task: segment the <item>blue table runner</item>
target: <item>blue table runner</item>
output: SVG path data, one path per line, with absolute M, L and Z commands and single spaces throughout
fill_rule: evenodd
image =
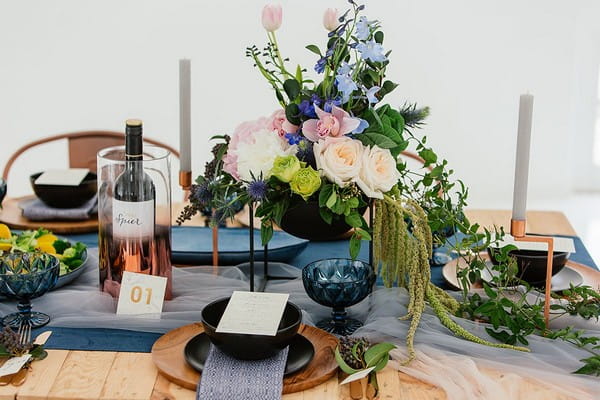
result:
M 46 330 L 52 330 L 53 334 L 46 345 L 47 349 L 57 349 L 95 351 L 144 352 L 150 352 L 153 344 L 162 334 L 114 329 L 92 328 L 41 328 L 34 331 L 34 336 Z M 313 261 L 326 258 L 336 257 L 349 258 L 348 241 L 310 242 L 305 250 L 296 255 L 288 264 L 301 268 Z M 579 237 L 570 237 L 574 240 L 576 252 L 569 257 L 573 261 L 598 269 Z M 71 241 L 80 241 L 91 247 L 97 247 L 97 234 L 80 234 L 67 236 Z M 444 288 L 448 288 L 442 274 L 442 267 L 432 267 L 431 274 L 431 279 L 434 284 Z M 364 241 L 359 258 L 368 262 L 368 243 Z

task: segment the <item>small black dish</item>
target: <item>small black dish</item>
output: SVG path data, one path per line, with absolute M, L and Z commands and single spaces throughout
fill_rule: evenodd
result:
M 315 353 L 313 345 L 310 341 L 300 334 L 296 334 L 289 344 L 289 351 L 283 376 L 287 376 L 296 373 L 308 365 L 313 358 Z M 210 347 L 211 343 L 207 333 L 201 333 L 190 340 L 186 345 L 184 351 L 185 358 L 189 365 L 199 372 L 203 370 Z
M 530 284 L 536 286 L 545 285 L 547 264 L 547 251 L 531 250 L 511 250 L 508 254 L 516 259 L 518 270 L 517 277 Z M 553 252 L 552 277 L 563 269 L 568 259 L 569 252 Z M 488 247 L 487 251 L 491 261 L 495 265 L 499 264 L 496 255 L 500 250 L 497 248 Z
M 84 179 L 78 186 L 58 185 L 39 185 L 35 183 L 36 179 L 44 172 L 39 172 L 30 176 L 30 183 L 36 196 L 46 204 L 51 207 L 58 208 L 75 208 L 81 206 L 94 197 L 97 191 L 97 174 L 89 171 Z
M 225 310 L 229 302 L 229 297 L 212 302 L 203 308 L 201 315 L 204 329 L 209 338 L 212 343 L 225 353 L 237 359 L 250 360 L 256 360 L 271 357 L 287 346 L 298 332 L 302 319 L 302 314 L 299 308 L 294 304 L 287 302 L 278 330 L 275 336 L 245 334 L 240 334 L 217 332 L 215 331 Z

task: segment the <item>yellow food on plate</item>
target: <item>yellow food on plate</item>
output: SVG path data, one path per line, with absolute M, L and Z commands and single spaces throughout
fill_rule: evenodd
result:
M 49 233 L 41 236 L 36 239 L 39 247 L 39 245 L 44 244 L 48 244 L 52 245 L 58 238 L 54 235 Z
M 0 224 L 0 239 L 10 239 L 11 237 L 11 232 L 8 226 L 4 224 Z
M 37 248 L 43 252 L 51 254 L 56 255 L 56 251 L 52 244 L 46 243 L 38 243 Z
M 11 243 L 4 243 L 0 242 L 0 251 L 8 251 L 10 250 L 12 246 Z

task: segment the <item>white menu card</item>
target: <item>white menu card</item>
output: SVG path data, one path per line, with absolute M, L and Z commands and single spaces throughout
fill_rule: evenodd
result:
M 36 179 L 35 183 L 38 185 L 53 185 L 78 186 L 82 182 L 89 172 L 89 169 L 83 168 L 73 168 L 69 169 L 51 169 L 44 172 Z
M 281 321 L 289 296 L 289 294 L 256 292 L 234 291 L 217 327 L 216 332 L 275 336 Z

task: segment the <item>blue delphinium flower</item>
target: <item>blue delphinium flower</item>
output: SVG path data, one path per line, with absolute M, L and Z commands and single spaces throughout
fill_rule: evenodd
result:
M 295 133 L 285 133 L 284 137 L 285 137 L 288 142 L 289 145 L 295 145 L 299 144 L 302 140 L 302 138 L 299 134 Z
M 327 58 L 325 57 L 321 57 L 317 62 L 314 68 L 317 73 L 319 73 L 319 74 L 324 72 L 326 63 L 327 63 Z
M 316 118 L 317 116 L 312 102 L 308 100 L 303 100 L 298 106 L 299 109 L 302 114 L 310 118 Z
M 350 74 L 351 71 L 354 65 L 351 65 L 344 61 L 343 61 L 338 68 L 337 73 L 339 75 L 343 75 Z
M 250 197 L 253 201 L 260 201 L 264 199 L 266 195 L 267 191 L 267 184 L 264 180 L 260 179 L 255 179 L 248 184 L 247 190 Z
M 358 88 L 357 84 L 353 81 L 349 74 L 337 74 L 336 77 L 336 83 L 338 91 L 342 93 L 342 103 L 348 102 L 353 91 L 357 90 Z
M 313 105 L 315 105 L 319 106 L 321 104 L 322 100 L 318 95 L 313 93 L 311 97 L 311 101 Z
M 384 49 L 381 44 L 377 43 L 373 40 L 364 43 L 360 43 L 356 46 L 357 50 L 361 53 L 361 58 L 364 60 L 370 60 L 374 62 L 382 62 L 387 60 L 384 54 Z
M 367 99 L 369 103 L 374 104 L 378 102 L 379 101 L 375 96 L 375 95 L 381 88 L 378 86 L 373 86 L 365 92 Z
M 355 129 L 352 132 L 352 133 L 357 134 L 359 134 L 369 127 L 369 123 L 365 120 L 360 118 L 358 118 L 360 121 L 359 126 Z
M 342 103 L 342 99 L 338 98 L 333 98 L 335 99 L 330 99 L 326 101 L 323 107 L 323 110 L 328 113 L 330 113 L 332 109 L 333 106 L 340 106 Z
M 361 16 L 356 24 L 356 36 L 359 40 L 363 41 L 367 39 L 370 33 L 370 29 L 369 25 L 370 25 L 365 16 Z

